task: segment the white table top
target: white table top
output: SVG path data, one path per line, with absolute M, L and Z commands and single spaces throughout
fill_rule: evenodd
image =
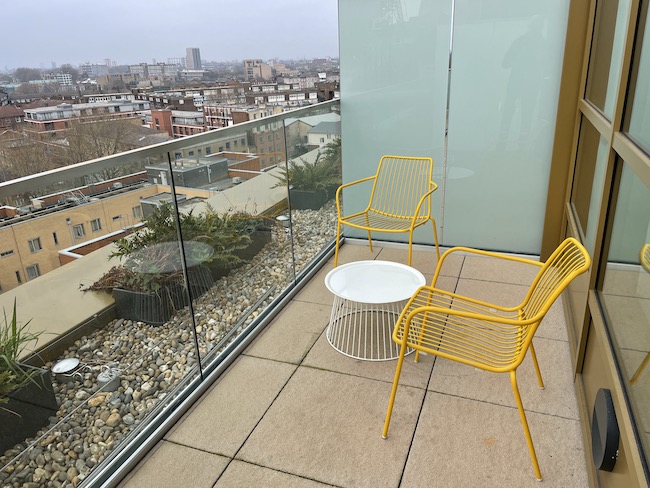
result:
M 354 262 L 338 266 L 326 275 L 325 282 L 328 289 L 336 295 L 347 300 L 365 303 L 389 303 L 409 299 L 419 287 L 427 284 L 424 275 L 417 270 L 404 264 L 377 260 L 367 260 Z

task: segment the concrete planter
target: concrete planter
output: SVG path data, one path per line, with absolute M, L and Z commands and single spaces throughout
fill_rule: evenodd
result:
M 289 195 L 292 209 L 299 210 L 309 209 L 316 210 L 320 209 L 329 199 L 329 193 L 326 189 L 318 190 L 305 190 L 289 189 Z
M 24 369 L 34 369 L 38 371 L 32 382 L 9 394 L 9 402 L 1 405 L 5 409 L 10 410 L 10 412 L 0 409 L 0 455 L 17 444 L 35 436 L 38 431 L 49 424 L 49 418 L 56 415 L 58 404 L 53 390 L 51 378 L 48 371 L 44 369 L 23 365 Z
M 155 292 L 142 292 L 117 288 L 113 288 L 113 297 L 115 301 L 118 316 L 128 320 L 139 321 L 153 325 L 161 325 L 169 320 L 173 314 L 184 300 L 183 296 L 184 292 L 180 285 L 174 286 L 166 286 Z

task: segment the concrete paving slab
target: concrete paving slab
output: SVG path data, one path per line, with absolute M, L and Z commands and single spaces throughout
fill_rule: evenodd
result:
M 238 459 L 333 485 L 349 487 L 397 487 L 409 447 L 423 396 L 423 391 L 405 386 L 401 388 L 396 410 L 396 421 L 405 427 L 399 430 L 388 440 L 381 439 L 381 431 L 390 392 L 390 384 L 353 376 L 301 367 L 296 372 L 283 391 L 237 455 Z
M 246 356 L 242 356 L 222 378 L 170 432 L 165 438 L 170 441 L 214 453 L 232 457 L 242 445 L 295 370 L 295 365 Z

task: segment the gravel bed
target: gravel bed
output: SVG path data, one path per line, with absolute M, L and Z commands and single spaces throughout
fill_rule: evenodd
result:
M 75 487 L 143 422 L 154 408 L 180 387 L 191 369 L 198 364 L 190 314 L 187 306 L 165 324 L 157 326 L 121 319 L 114 320 L 105 327 L 71 344 L 59 359 L 75 357 L 90 366 L 82 377 L 53 383 L 59 406 L 56 417 L 51 417 L 49 426 L 30 439 L 0 456 L 0 486 L 4 488 Z M 289 231 L 278 226 L 271 243 L 247 264 L 217 281 L 211 289 L 194 303 L 200 357 L 209 352 L 221 350 L 250 324 L 255 318 L 293 279 L 292 260 Z M 307 264 L 335 235 L 336 209 L 333 200 L 317 211 L 303 210 L 293 212 L 294 250 L 295 262 Z M 114 392 L 98 386 L 97 376 L 103 369 L 120 370 L 120 385 Z

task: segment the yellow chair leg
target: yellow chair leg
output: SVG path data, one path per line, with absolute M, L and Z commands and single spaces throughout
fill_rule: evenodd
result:
M 636 371 L 630 380 L 630 384 L 633 385 L 635 384 L 647 365 L 650 360 L 650 352 L 648 353 L 647 353 L 644 359 L 637 369 Z
M 437 258 L 439 262 L 440 260 L 439 243 L 438 238 L 436 224 L 435 220 L 432 217 L 431 220 L 433 228 L 434 240 L 436 248 Z
M 545 388 L 540 369 L 538 363 L 533 343 L 531 342 L 530 346 L 530 350 L 531 356 L 535 369 L 540 389 L 544 389 Z
M 369 231 L 367 231 L 368 240 L 369 244 L 370 252 L 374 251 L 373 250 L 372 243 L 371 232 Z
M 408 263 L 407 261 L 408 266 L 411 266 L 412 260 L 412 246 L 413 236 L 413 232 L 412 229 L 409 233 L 408 255 Z
M 338 261 L 339 247 L 340 241 L 341 225 L 339 220 L 337 223 L 337 230 L 335 248 L 335 252 L 334 267 L 336 267 L 338 263 Z
M 511 371 L 510 373 L 511 383 L 517 405 L 519 412 L 527 443 L 536 477 L 537 481 L 542 481 L 542 477 L 532 439 L 519 392 L 516 379 L 516 371 Z
M 388 432 L 393 408 L 402 367 L 403 361 L 405 356 L 406 348 L 405 342 L 401 347 L 396 369 L 394 380 L 390 397 L 386 416 L 382 434 L 382 438 L 386 439 Z

